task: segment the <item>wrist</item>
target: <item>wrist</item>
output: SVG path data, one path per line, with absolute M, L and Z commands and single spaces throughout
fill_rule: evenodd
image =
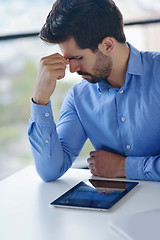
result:
M 33 97 L 32 99 L 33 103 L 37 104 L 38 105 L 47 105 L 50 101 L 50 99 L 40 99 Z
M 122 157 L 120 166 L 119 171 L 119 176 L 121 177 L 125 177 L 125 165 L 126 157 Z

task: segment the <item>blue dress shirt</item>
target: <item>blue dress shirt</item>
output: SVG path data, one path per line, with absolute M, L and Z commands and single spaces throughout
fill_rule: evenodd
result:
M 96 150 L 105 150 L 126 156 L 125 169 L 126 177 L 130 179 L 139 179 L 160 181 L 160 52 L 140 52 L 129 44 L 130 48 L 130 56 L 125 81 L 123 85 L 120 89 L 111 87 L 104 79 L 96 84 L 92 84 L 83 79 L 82 81 L 71 88 L 62 105 L 61 114 L 58 125 L 55 125 L 52 112 L 51 103 L 44 106 L 35 104 L 31 101 L 31 112 L 30 127 L 28 133 L 32 151 L 37 171 L 44 181 L 50 181 L 58 178 L 65 173 L 79 154 L 88 137 Z

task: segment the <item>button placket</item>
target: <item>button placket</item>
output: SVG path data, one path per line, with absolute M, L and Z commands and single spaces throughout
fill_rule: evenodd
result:
M 126 95 L 124 95 L 124 89 L 120 89 L 117 95 L 116 101 L 117 107 L 117 111 L 119 122 L 118 120 L 119 124 L 119 129 L 121 137 L 123 148 L 123 149 L 126 154 L 130 151 L 131 151 L 130 138 L 129 139 L 128 128 L 129 128 L 128 124 L 129 124 L 127 120 L 128 116 L 124 108 L 122 107 L 124 102 L 125 102 Z

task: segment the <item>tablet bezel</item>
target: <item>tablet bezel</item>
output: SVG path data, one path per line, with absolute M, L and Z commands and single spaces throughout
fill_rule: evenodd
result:
M 139 184 L 139 182 L 133 181 L 128 181 L 105 179 L 87 179 L 80 182 L 70 189 L 63 194 L 52 202 L 49 204 L 55 207 L 70 208 L 83 209 L 90 210 L 107 211 L 109 210 L 118 202 L 126 195 L 135 187 Z M 68 195 L 72 193 L 85 183 L 89 182 L 90 181 L 104 181 L 108 183 L 128 184 L 129 184 L 129 187 L 119 194 L 117 198 L 116 198 L 108 204 L 108 206 L 104 208 L 102 207 L 95 207 L 81 206 L 73 205 L 61 204 L 60 201 L 66 197 Z

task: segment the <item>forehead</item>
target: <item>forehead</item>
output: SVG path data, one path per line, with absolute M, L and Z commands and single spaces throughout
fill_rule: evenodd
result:
M 89 49 L 81 49 L 77 44 L 73 38 L 72 38 L 68 40 L 59 44 L 59 46 L 64 56 L 65 57 L 69 58 L 72 57 L 79 56 L 83 55 L 82 56 L 92 53 L 93 52 Z

